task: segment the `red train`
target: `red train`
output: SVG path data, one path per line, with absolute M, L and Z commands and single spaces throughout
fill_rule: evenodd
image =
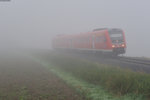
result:
M 115 55 L 124 54 L 126 51 L 126 46 L 125 35 L 123 31 L 121 29 L 117 28 L 110 29 L 106 28 L 101 28 L 99 29 L 95 29 L 91 32 L 83 33 L 79 34 L 67 35 L 59 35 L 54 38 L 52 42 L 52 45 L 54 49 L 63 50 L 70 50 L 88 52 L 95 52 L 107 54 L 111 54 Z

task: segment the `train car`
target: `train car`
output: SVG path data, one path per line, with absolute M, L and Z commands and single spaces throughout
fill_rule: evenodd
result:
M 115 55 L 124 54 L 126 51 L 126 43 L 124 31 L 118 28 L 114 28 L 110 29 L 106 28 L 101 28 L 99 29 L 94 29 L 94 30 L 90 32 L 77 34 L 69 35 L 59 35 L 54 38 L 52 42 L 52 45 L 54 49 L 61 50 L 74 50 L 86 52 L 86 51 L 91 52 L 107 54 L 111 54 Z

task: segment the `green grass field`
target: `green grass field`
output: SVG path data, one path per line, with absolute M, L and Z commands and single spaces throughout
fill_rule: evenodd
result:
M 47 55 L 43 56 L 43 61 L 51 64 L 51 66 L 55 66 L 54 68 L 58 69 L 64 72 L 69 73 L 69 75 L 74 77 L 80 80 L 82 80 L 97 87 L 97 86 L 103 88 L 103 91 L 107 91 L 106 93 L 104 92 L 104 94 L 108 94 L 107 93 L 111 95 L 110 97 L 121 98 L 123 98 L 119 100 L 144 100 L 144 99 L 149 97 L 150 95 L 150 75 L 142 72 L 134 72 L 128 69 L 123 69 L 119 67 L 109 66 L 111 65 L 105 65 L 94 63 L 87 61 L 71 57 L 57 55 L 51 54 L 52 55 Z M 101 99 L 104 100 L 106 99 Z M 112 100 L 114 99 L 109 99 Z

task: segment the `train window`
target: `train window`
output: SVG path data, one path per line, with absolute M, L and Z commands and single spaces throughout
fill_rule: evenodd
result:
M 87 39 L 86 37 L 86 43 L 90 42 L 89 41 L 88 37 Z
M 86 43 L 87 43 L 91 42 L 89 41 L 89 37 L 86 38 Z
M 96 37 L 96 43 L 101 43 L 106 42 L 106 38 L 102 36 L 100 37 Z
M 111 37 L 121 37 L 123 35 L 121 34 L 110 34 Z
M 81 43 L 82 42 L 80 38 L 78 42 Z
M 110 37 L 115 38 L 119 37 L 123 37 L 123 32 L 121 30 L 117 29 L 118 30 L 110 30 L 109 33 Z
M 109 30 L 109 32 L 110 38 L 112 42 L 113 43 L 122 43 L 123 41 L 123 34 L 122 30 L 118 29 L 113 29 Z
M 69 47 L 72 48 L 72 39 L 69 39 Z
M 96 43 L 100 42 L 99 41 L 99 37 L 96 37 Z

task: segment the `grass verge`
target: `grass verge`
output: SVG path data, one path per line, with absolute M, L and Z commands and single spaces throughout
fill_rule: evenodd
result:
M 119 68 L 110 67 L 106 65 L 102 65 L 81 60 L 69 57 L 51 55 L 51 57 L 46 58 L 42 64 L 46 66 L 56 66 L 54 67 L 50 67 L 50 70 L 53 72 L 68 83 L 68 84 L 72 86 L 79 91 L 85 95 L 86 95 L 87 98 L 92 98 L 92 100 L 144 100 L 144 97 L 149 96 L 149 86 L 150 78 L 149 74 L 133 72 L 129 70 L 125 70 L 118 67 Z M 45 62 L 46 60 L 49 61 L 53 65 L 49 65 L 48 62 Z M 110 91 L 109 93 L 107 92 Z M 115 97 L 114 95 L 115 93 Z
M 48 64 L 44 63 L 43 63 L 41 64 L 49 68 L 50 68 L 51 73 L 52 72 L 62 79 L 69 85 L 72 87 L 78 92 L 82 94 L 86 97 L 86 100 L 143 100 L 143 97 L 142 96 L 138 96 L 138 97 L 134 95 L 130 96 L 132 95 L 128 95 L 120 97 L 116 97 L 114 96 L 103 88 L 103 87 L 97 85 L 91 84 L 85 81 L 79 79 L 73 76 L 71 75 L 73 74 L 67 73 L 65 72 L 60 69 L 59 69 L 55 67 L 51 67 L 54 66 L 47 63 Z

